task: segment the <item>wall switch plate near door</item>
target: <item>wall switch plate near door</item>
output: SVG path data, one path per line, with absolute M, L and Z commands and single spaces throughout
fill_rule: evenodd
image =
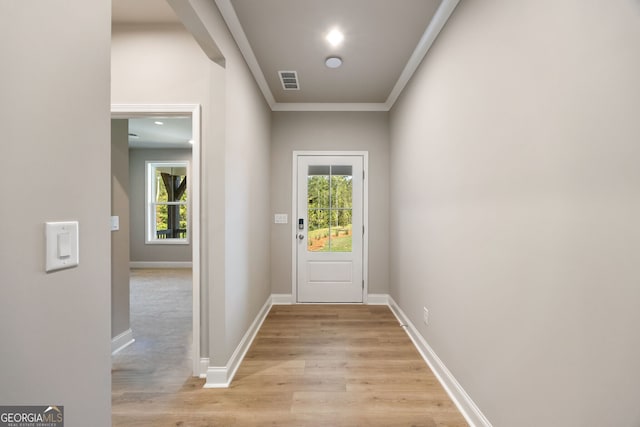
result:
M 287 224 L 288 222 L 288 215 L 286 214 L 275 214 L 274 219 L 274 223 L 277 224 Z

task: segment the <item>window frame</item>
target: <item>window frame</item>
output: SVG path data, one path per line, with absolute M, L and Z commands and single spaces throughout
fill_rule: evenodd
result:
M 146 160 L 145 165 L 145 202 L 146 206 L 145 213 L 145 244 L 158 245 L 186 245 L 190 244 L 191 204 L 191 196 L 190 161 L 186 160 L 170 160 L 156 161 Z M 175 202 L 158 202 L 154 200 L 154 195 L 156 194 L 157 184 L 155 177 L 157 168 L 182 167 L 186 168 L 187 188 L 187 200 Z M 186 207 L 186 236 L 183 238 L 158 238 L 157 231 L 156 213 L 158 205 L 177 205 Z

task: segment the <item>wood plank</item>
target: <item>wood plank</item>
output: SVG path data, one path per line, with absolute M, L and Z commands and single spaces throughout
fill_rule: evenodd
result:
M 114 357 L 113 386 L 113 425 L 124 427 L 155 426 L 332 426 L 384 426 L 463 427 L 467 424 L 387 307 L 355 305 L 293 305 L 273 306 L 229 389 L 203 389 L 203 380 L 190 377 L 180 364 L 172 371 L 168 365 L 162 363 L 162 352 L 142 353 L 136 357 L 130 353 L 122 364 Z M 177 336 L 166 342 L 166 351 L 173 352 L 181 336 L 189 335 L 178 331 Z M 188 367 L 188 340 L 184 341 L 182 350 Z

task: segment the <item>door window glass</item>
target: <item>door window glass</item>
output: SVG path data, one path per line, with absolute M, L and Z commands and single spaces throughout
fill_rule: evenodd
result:
M 352 165 L 312 165 L 308 167 L 307 182 L 307 193 L 308 203 L 307 207 L 308 221 L 308 251 L 315 252 L 352 252 L 352 198 L 353 192 L 352 177 Z

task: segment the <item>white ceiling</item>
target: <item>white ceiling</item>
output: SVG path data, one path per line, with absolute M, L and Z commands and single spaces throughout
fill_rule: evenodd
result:
M 187 148 L 191 150 L 192 146 L 189 142 L 192 137 L 192 123 L 190 117 L 157 117 L 140 118 L 130 118 L 128 130 L 129 134 L 129 148 L 161 148 L 165 149 L 172 148 Z M 155 124 L 161 121 L 162 125 Z
M 267 101 L 273 110 L 372 110 L 385 111 L 390 109 L 460 0 L 215 0 L 229 28 Z M 171 23 L 179 22 L 166 0 L 113 0 L 113 23 Z M 286 91 L 282 89 L 277 72 L 281 70 L 298 72 L 300 91 Z M 333 28 L 338 28 L 346 35 L 343 44 L 333 49 L 326 41 L 324 36 Z M 340 56 L 344 62 L 341 68 L 328 69 L 323 62 L 330 55 Z

